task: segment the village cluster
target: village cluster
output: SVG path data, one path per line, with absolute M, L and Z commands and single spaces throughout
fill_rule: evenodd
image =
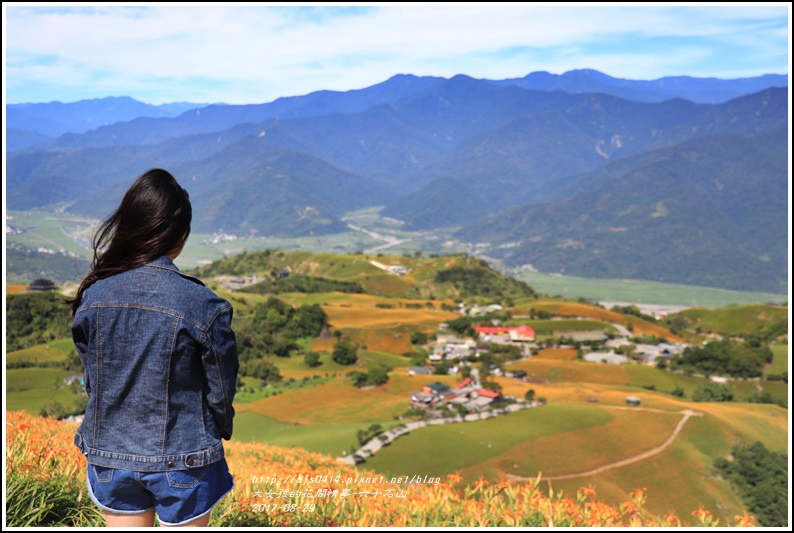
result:
M 427 375 L 438 374 L 437 369 L 443 365 L 449 375 L 468 375 L 461 383 L 453 387 L 437 382 L 425 386 L 420 390 L 410 392 L 410 403 L 412 408 L 421 409 L 431 416 L 444 416 L 444 410 L 464 410 L 470 413 L 478 413 L 508 402 L 517 401 L 512 397 L 505 397 L 499 392 L 483 388 L 482 383 L 488 376 L 480 376 L 480 369 L 473 366 L 472 360 L 476 360 L 493 345 L 504 345 L 517 347 L 521 355 L 515 362 L 529 359 L 541 349 L 545 342 L 536 342 L 536 331 L 527 325 L 511 326 L 478 326 L 473 328 L 477 337 L 460 336 L 450 331 L 447 323 L 441 323 L 438 328 L 433 349 L 427 356 L 425 365 L 408 367 L 408 375 Z M 582 359 L 591 363 L 616 364 L 640 363 L 651 366 L 659 364 L 662 359 L 668 365 L 671 358 L 681 355 L 688 345 L 681 343 L 660 342 L 656 344 L 633 342 L 631 332 L 619 325 L 614 325 L 619 333 L 608 335 L 602 331 L 584 331 L 556 332 L 545 343 L 555 342 L 557 347 L 572 349 L 579 346 Z M 545 380 L 529 376 L 525 370 L 510 371 L 499 366 L 494 366 L 487 369 L 488 375 L 517 379 L 523 382 L 549 383 Z M 461 314 L 474 317 L 504 310 L 501 305 L 479 306 L 475 305 L 468 308 L 461 304 Z

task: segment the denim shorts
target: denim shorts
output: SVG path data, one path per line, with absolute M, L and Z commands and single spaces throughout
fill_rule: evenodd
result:
M 87 478 L 88 492 L 93 502 L 104 511 L 117 514 L 141 514 L 154 508 L 161 524 L 168 526 L 179 525 L 190 521 L 209 513 L 216 504 L 234 488 L 234 480 L 228 469 L 227 462 L 223 458 L 213 463 L 188 470 L 176 470 L 164 472 L 144 472 L 111 468 L 89 464 Z

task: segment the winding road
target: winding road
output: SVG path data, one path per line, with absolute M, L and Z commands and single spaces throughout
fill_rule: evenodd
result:
M 635 456 L 625 459 L 609 463 L 597 468 L 582 472 L 564 475 L 543 477 L 544 481 L 562 480 L 592 475 L 598 474 L 611 469 L 623 467 L 645 459 L 661 452 L 673 443 L 688 419 L 693 416 L 702 416 L 704 414 L 687 409 L 679 413 L 683 416 L 674 429 L 671 435 L 660 445 Z M 511 474 L 507 474 L 506 478 L 510 481 L 528 481 L 538 479 L 534 477 L 524 477 Z M 669 413 L 669 412 L 651 409 L 612 406 L 607 408 L 631 410 L 641 410 L 655 412 Z

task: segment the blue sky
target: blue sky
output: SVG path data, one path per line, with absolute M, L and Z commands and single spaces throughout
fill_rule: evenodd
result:
M 790 67 L 790 4 L 704 6 L 565 4 L 384 4 L 357 7 L 238 5 L 61 7 L 3 4 L 6 103 L 70 101 L 109 96 L 130 96 L 149 103 L 184 101 L 199 102 L 261 103 L 323 89 L 346 90 L 367 87 L 400 73 L 449 77 L 460 74 L 489 79 L 519 78 L 537 70 L 560 74 L 577 68 L 591 68 L 619 78 L 650 79 L 676 75 L 727 78 L 748 77 L 769 73 L 788 74 Z

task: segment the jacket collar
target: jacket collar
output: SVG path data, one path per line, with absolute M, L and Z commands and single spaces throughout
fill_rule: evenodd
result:
M 163 255 L 152 261 L 147 266 L 158 268 L 162 268 L 176 272 L 180 272 L 178 268 L 167 256 Z
M 182 273 L 176 265 L 167 257 L 163 255 L 149 263 L 145 266 L 149 267 L 167 270 L 177 273 L 184 278 L 192 281 L 202 286 L 206 286 L 199 278 Z

